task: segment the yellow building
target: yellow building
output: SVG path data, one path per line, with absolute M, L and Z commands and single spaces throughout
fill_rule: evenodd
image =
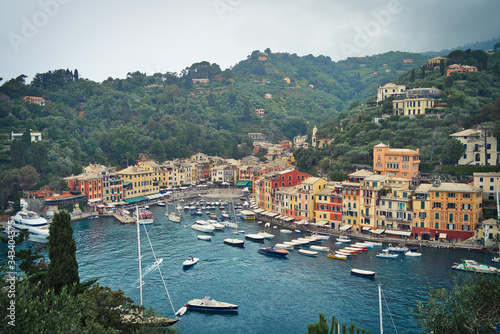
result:
M 373 166 L 374 172 L 383 175 L 387 174 L 388 176 L 409 179 L 417 179 L 419 175 L 419 168 L 420 158 L 419 149 L 415 150 L 405 149 L 392 149 L 387 145 L 381 143 L 373 147 Z
M 482 189 L 465 184 L 457 183 L 449 183 L 436 181 L 432 184 L 422 184 L 415 191 L 412 204 L 414 216 L 413 220 L 413 231 L 415 238 L 419 237 L 423 239 L 444 240 L 466 240 L 473 236 L 478 223 L 482 216 Z
M 412 221 L 413 217 L 412 204 L 412 198 L 413 192 L 410 188 L 410 180 L 402 178 L 398 178 L 390 177 L 384 185 L 379 198 L 377 224 L 379 228 L 385 229 L 385 234 L 392 236 L 410 237 L 412 234 Z
M 320 191 L 326 187 L 327 181 L 323 179 L 315 177 L 310 177 L 301 183 L 297 194 L 298 196 L 297 200 L 298 204 L 298 217 L 302 219 L 308 220 L 312 220 L 314 218 L 315 200 L 315 195 Z
M 404 85 L 397 85 L 393 83 L 388 83 L 387 85 L 381 86 L 377 89 L 377 102 L 379 102 L 387 98 L 388 97 L 397 97 L 402 96 L 406 88 Z
M 159 186 L 154 185 L 153 176 L 153 172 L 148 170 L 143 169 L 136 166 L 131 166 L 116 172 L 117 176 L 121 178 L 124 182 L 123 187 L 123 199 L 130 199 L 136 197 L 141 197 L 152 194 L 155 194 L 159 192 Z
M 396 115 L 406 116 L 421 115 L 426 115 L 426 108 L 434 108 L 434 98 L 409 98 L 402 100 L 393 100 L 393 113 Z
M 367 177 L 361 182 L 359 199 L 360 213 L 360 227 L 366 229 L 374 230 L 379 228 L 378 213 L 379 200 L 383 193 L 384 186 L 389 181 L 389 176 L 385 175 L 372 175 Z

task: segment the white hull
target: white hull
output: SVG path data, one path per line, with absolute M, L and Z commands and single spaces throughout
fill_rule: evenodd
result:
M 180 223 L 181 221 L 181 217 L 176 214 L 172 213 L 168 215 L 168 219 L 173 222 Z
M 199 258 L 190 258 L 192 259 L 188 259 L 183 262 L 183 266 L 185 267 L 189 267 L 195 265 L 199 260 Z

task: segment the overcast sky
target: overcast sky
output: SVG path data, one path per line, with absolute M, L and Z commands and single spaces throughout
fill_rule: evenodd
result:
M 234 65 L 248 56 L 254 50 L 270 49 L 274 52 L 283 52 L 329 56 L 336 61 L 352 56 L 372 55 L 392 51 L 437 51 L 477 41 L 483 41 L 500 36 L 500 0 L 445 0 L 441 1 L 421 0 L 363 0 L 357 1 L 307 0 L 177 0 L 100 0 L 1 0 L 0 5 L 0 76 L 6 81 L 21 74 L 27 75 L 29 82 L 35 74 L 61 68 L 78 69 L 81 77 L 101 82 L 109 77 L 124 78 L 128 72 L 140 71 L 149 74 L 157 72 L 179 72 L 193 63 L 204 60 L 217 63 L 224 69 Z

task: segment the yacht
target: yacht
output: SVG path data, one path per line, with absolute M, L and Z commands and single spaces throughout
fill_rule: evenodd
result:
M 197 230 L 201 232 L 211 233 L 212 232 L 216 229 L 215 228 L 212 224 L 210 224 L 203 220 L 196 220 L 196 221 L 191 227 L 192 229 Z
M 48 242 L 47 238 L 49 235 L 49 225 L 47 220 L 36 213 L 32 211 L 29 211 L 24 208 L 23 209 L 10 218 L 9 224 L 16 229 L 21 230 L 25 229 L 29 231 L 29 240 L 39 242 Z

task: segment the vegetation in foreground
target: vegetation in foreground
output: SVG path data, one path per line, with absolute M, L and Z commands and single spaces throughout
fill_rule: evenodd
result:
M 166 327 L 150 321 L 156 314 L 151 308 L 143 313 L 144 307 L 134 304 L 133 300 L 125 296 L 122 290 L 114 291 L 110 288 L 100 286 L 95 280 L 81 283 L 78 274 L 78 265 L 76 259 L 76 248 L 69 214 L 64 211 L 55 215 L 50 228 L 50 239 L 48 243 L 50 263 L 47 265 L 41 252 L 45 247 L 35 249 L 32 245 L 27 249 L 16 249 L 16 260 L 23 275 L 14 281 L 2 276 L 1 283 L 3 287 L 9 287 L 14 284 L 15 289 L 2 290 L 0 294 L 0 333 L 43 333 L 57 334 L 78 333 L 103 334 L 126 333 L 134 334 L 143 333 L 179 333 L 178 326 Z M 135 319 L 144 323 L 125 321 L 124 315 L 135 315 Z M 15 317 L 9 317 L 11 302 L 15 301 Z M 16 239 L 17 245 L 24 241 L 27 233 L 22 233 Z M 6 265 L 4 264 L 2 272 L 8 272 Z

